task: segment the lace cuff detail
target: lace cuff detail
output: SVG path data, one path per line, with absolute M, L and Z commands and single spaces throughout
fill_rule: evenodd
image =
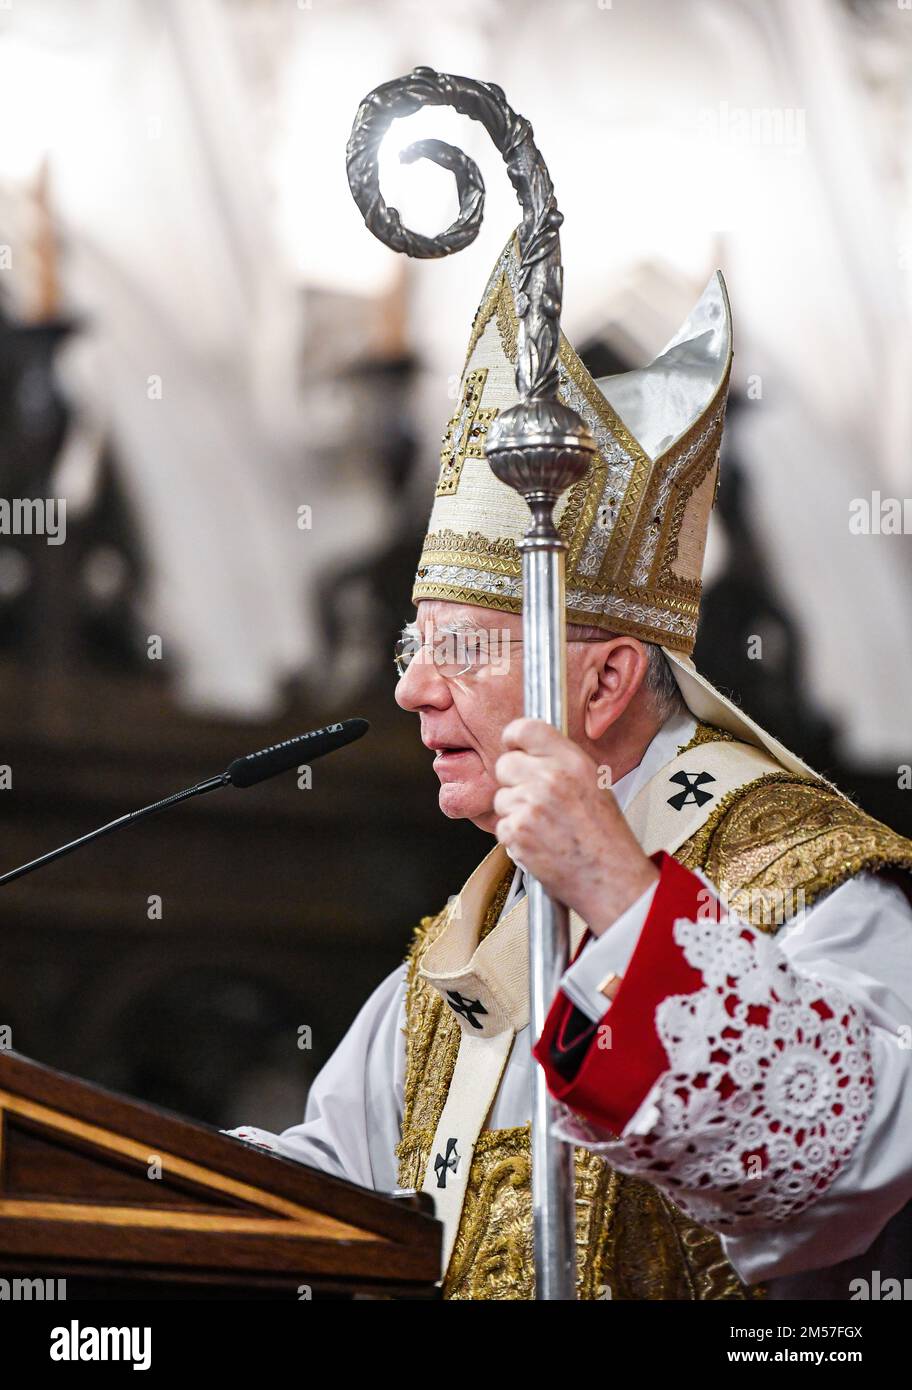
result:
M 688 963 L 703 974 L 703 987 L 690 994 L 668 996 L 656 1008 L 655 1027 L 670 1062 L 619 1137 L 600 1130 L 564 1105 L 560 1109 L 556 1133 L 603 1155 L 616 1169 L 645 1178 L 663 1191 L 691 1218 L 714 1229 L 746 1231 L 792 1218 L 821 1196 L 848 1162 L 871 1111 L 874 1085 L 867 1022 L 839 988 L 797 973 L 774 942 L 736 919 L 717 921 L 676 920 L 673 935 Z

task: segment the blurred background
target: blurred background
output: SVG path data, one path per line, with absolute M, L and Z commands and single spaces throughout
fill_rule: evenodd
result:
M 223 768 L 232 757 L 335 718 L 361 713 L 374 723 L 369 738 L 314 766 L 310 790 L 288 777 L 242 794 L 231 789 L 170 813 L 2 890 L 0 1018 L 19 1052 L 204 1120 L 282 1128 L 300 1119 L 308 1085 L 368 993 L 402 957 L 418 917 L 440 909 L 488 847 L 478 831 L 440 818 L 430 757 L 393 701 L 392 639 L 402 623 L 471 321 L 491 265 L 518 216 L 512 190 L 482 129 L 444 110 L 420 114 L 391 131 L 382 188 L 412 227 L 435 233 L 455 216 L 456 194 L 441 169 L 397 164 L 397 149 L 424 134 L 458 143 L 480 163 L 489 191 L 478 242 L 447 262 L 405 262 L 370 237 L 348 193 L 343 153 L 358 102 L 369 90 L 420 63 L 497 82 L 533 123 L 564 213 L 565 330 L 596 376 L 648 362 L 672 336 L 718 265 L 727 278 L 735 320 L 735 368 L 719 500 L 712 522 L 697 664 L 767 727 L 889 823 L 910 834 L 912 560 L 908 535 L 849 529 L 855 499 L 903 498 L 912 488 L 912 4 L 885 0 L 411 0 L 0 0 L 0 497 L 66 499 L 66 543 L 0 532 L 0 817 L 3 869 Z

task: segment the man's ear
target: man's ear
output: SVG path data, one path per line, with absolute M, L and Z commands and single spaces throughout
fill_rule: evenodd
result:
M 643 643 L 632 637 L 624 635 L 588 645 L 585 687 L 588 691 L 584 717 L 585 734 L 591 742 L 598 742 L 625 711 L 641 686 L 648 668 L 648 654 Z

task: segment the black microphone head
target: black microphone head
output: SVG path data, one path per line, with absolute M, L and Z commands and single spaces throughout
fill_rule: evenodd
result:
M 369 721 L 356 717 L 294 737 L 233 761 L 226 770 L 225 776 L 234 786 L 242 788 L 249 787 L 300 764 L 307 764 L 322 756 L 362 737 L 370 729 Z

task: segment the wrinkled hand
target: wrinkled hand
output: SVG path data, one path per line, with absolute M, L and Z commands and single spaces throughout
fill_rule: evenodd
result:
M 503 731 L 504 751 L 494 769 L 500 786 L 494 801 L 498 839 L 509 851 L 512 857 L 542 883 L 548 893 L 577 912 L 595 935 L 603 933 L 658 877 L 658 871 L 637 843 L 609 787 L 601 786 L 599 765 L 568 738 L 542 720 L 523 718 L 512 721 Z

